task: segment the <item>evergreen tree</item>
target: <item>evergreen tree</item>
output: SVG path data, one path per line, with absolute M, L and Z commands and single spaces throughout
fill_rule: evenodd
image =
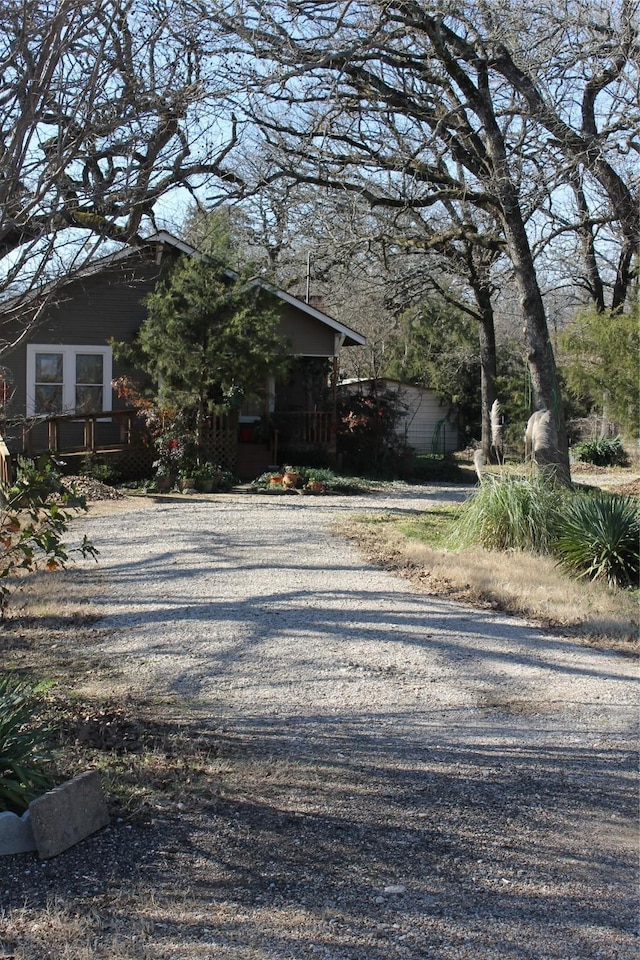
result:
M 610 311 L 605 315 L 595 310 L 581 312 L 566 332 L 560 336 L 561 367 L 570 393 L 590 410 L 603 415 L 615 423 L 620 431 L 628 436 L 637 436 L 640 410 L 640 386 L 638 374 L 638 358 L 640 354 L 640 305 L 636 302 L 628 312 Z
M 165 409 L 173 409 L 191 428 L 196 443 L 201 443 L 203 426 L 206 419 L 220 407 L 237 405 L 245 394 L 262 388 L 268 376 L 280 372 L 286 363 L 286 346 L 278 332 L 279 314 L 267 288 L 252 281 L 246 273 L 236 274 L 227 267 L 222 256 L 213 254 L 205 258 L 181 257 L 166 279 L 147 299 L 147 316 L 132 347 L 119 343 L 119 354 L 149 375 L 155 385 L 157 405 Z

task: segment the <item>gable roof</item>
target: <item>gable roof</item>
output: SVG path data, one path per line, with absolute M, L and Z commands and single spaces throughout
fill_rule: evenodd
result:
M 339 336 L 343 339 L 343 344 L 347 346 L 363 345 L 367 342 L 365 337 L 319 309 L 266 281 L 258 277 L 253 279 L 252 284 L 261 287 L 283 302 L 330 327 Z M 160 231 L 145 239 L 147 244 L 164 244 L 175 248 L 179 251 L 188 255 L 201 257 L 202 253 L 196 248 L 165 231 Z M 230 277 L 236 277 L 237 273 L 229 269 L 228 273 Z
M 73 272 L 64 280 L 52 281 L 36 291 L 32 291 L 24 297 L 12 298 L 1 305 L 4 313 L 10 313 L 14 306 L 25 307 L 27 303 L 36 301 L 59 287 L 97 274 L 107 267 L 135 256 L 142 249 L 156 246 L 160 251 L 164 245 L 188 256 L 203 257 L 201 251 L 163 229 L 145 238 L 139 238 L 139 243 L 124 245 L 121 249 L 99 258 Z M 255 278 L 252 283 L 260 286 L 277 298 L 305 314 L 319 321 L 334 331 L 336 335 L 342 338 L 342 344 L 348 346 L 365 345 L 366 338 L 354 330 L 315 307 L 260 278 Z M 238 277 L 230 268 L 227 272 L 230 278 Z

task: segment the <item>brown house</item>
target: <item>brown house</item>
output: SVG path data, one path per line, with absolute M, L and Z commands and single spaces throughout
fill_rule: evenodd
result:
M 67 457 L 94 453 L 132 458 L 144 456 L 141 422 L 112 388 L 112 380 L 132 373 L 113 358 L 110 341 L 132 341 L 146 316 L 145 299 L 180 254 L 198 255 L 196 250 L 164 231 L 148 239 L 144 245 L 125 249 L 96 263 L 62 285 L 21 344 L 3 356 L 5 382 L 0 384 L 0 402 L 5 397 L 6 439 L 11 452 L 39 453 L 50 448 Z M 314 306 L 258 280 L 273 297 L 281 318 L 280 332 L 293 358 L 285 381 L 271 378 L 234 412 L 211 423 L 209 456 L 244 479 L 252 479 L 271 464 L 306 455 L 330 464 L 335 454 L 335 397 L 341 348 L 364 344 L 365 338 Z

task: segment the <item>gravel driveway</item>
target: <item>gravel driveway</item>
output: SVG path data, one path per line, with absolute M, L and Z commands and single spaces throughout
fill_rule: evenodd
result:
M 194 714 L 227 745 L 216 797 L 172 822 L 160 819 L 131 866 L 130 933 L 120 930 L 123 957 L 255 960 L 384 960 L 388 958 L 578 960 L 637 957 L 636 671 L 632 660 L 535 629 L 520 620 L 418 594 L 406 580 L 364 562 L 355 546 L 332 532 L 332 523 L 354 512 L 417 511 L 437 501 L 462 499 L 467 491 L 453 487 L 399 489 L 364 497 L 279 497 L 238 495 L 185 499 L 82 521 L 100 551 L 99 565 L 79 572 L 93 584 L 93 603 L 109 636 L 101 651 L 123 673 L 130 688 L 175 697 L 176 710 Z M 124 856 L 113 826 L 114 861 Z

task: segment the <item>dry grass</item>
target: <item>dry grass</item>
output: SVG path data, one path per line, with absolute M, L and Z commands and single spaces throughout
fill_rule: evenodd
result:
M 143 960 L 155 960 L 145 942 L 154 929 L 154 923 L 150 916 L 137 916 L 133 921 L 129 915 L 130 897 L 124 893 L 112 897 L 108 914 L 103 913 L 98 904 L 86 905 L 82 909 L 66 903 L 63 896 L 53 896 L 41 909 L 25 908 L 13 911 L 2 919 L 2 931 L 0 937 L 0 951 L 3 945 L 2 936 L 11 953 L 0 953 L 0 958 L 6 957 L 12 960 L 31 960 L 35 957 L 54 957 L 58 960 L 113 960 L 123 958 L 139 958 Z M 147 893 L 146 899 L 148 915 L 152 913 L 153 902 Z
M 36 911 L 25 908 L 14 911 L 8 916 L 3 917 L 2 934 L 6 942 L 11 945 L 12 953 L 0 955 L 10 956 L 16 960 L 26 960 L 45 949 L 55 950 L 58 957 L 65 960 L 87 960 L 96 954 L 92 952 L 92 941 L 95 937 L 94 925 L 89 917 L 79 915 L 77 911 L 68 909 L 59 898 L 52 898 L 45 908 Z
M 369 559 L 409 578 L 424 592 L 516 614 L 546 627 L 555 627 L 608 647 L 619 646 L 621 650 L 636 649 L 640 622 L 637 591 L 613 591 L 599 584 L 576 580 L 563 573 L 551 558 L 517 551 L 502 553 L 475 548 L 457 552 L 433 547 L 408 535 L 406 522 L 389 515 L 384 518 L 376 517 L 373 525 L 367 517 L 340 527 L 343 533 L 359 542 Z

